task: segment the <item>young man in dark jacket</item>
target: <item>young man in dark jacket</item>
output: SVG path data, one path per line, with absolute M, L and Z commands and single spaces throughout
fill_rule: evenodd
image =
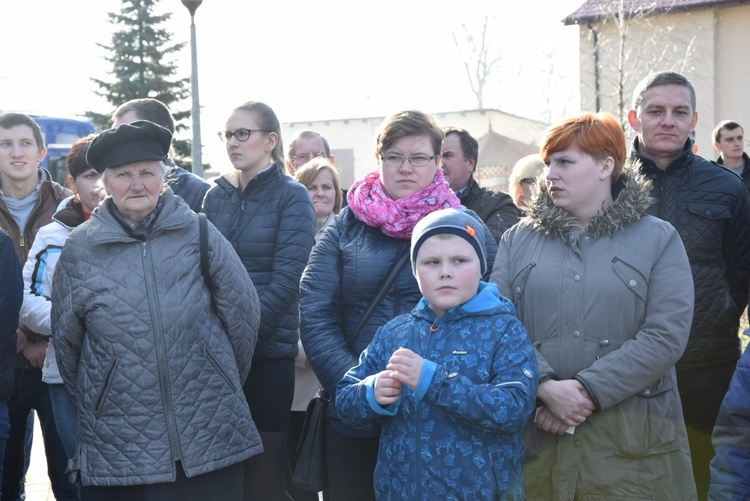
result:
M 719 156 L 716 162 L 734 172 L 740 176 L 749 192 L 750 192 L 750 157 L 744 151 L 744 130 L 740 124 L 731 120 L 724 120 L 717 124 L 712 134 L 714 148 L 719 152 Z
M 740 354 L 738 331 L 740 315 L 748 299 L 748 282 L 750 278 L 750 203 L 744 185 L 737 176 L 694 154 L 689 136 L 697 122 L 695 90 L 689 81 L 682 75 L 672 72 L 661 72 L 649 76 L 639 83 L 634 93 L 633 107 L 628 114 L 628 122 L 637 133 L 631 157 L 641 163 L 639 171 L 652 181 L 652 195 L 656 200 L 648 212 L 670 222 L 680 234 L 690 261 L 695 290 L 695 306 L 691 332 L 685 352 L 676 367 L 679 391 L 683 406 L 699 498 L 706 499 L 709 480 L 709 463 L 712 456 L 711 434 L 722 399 L 726 392 Z

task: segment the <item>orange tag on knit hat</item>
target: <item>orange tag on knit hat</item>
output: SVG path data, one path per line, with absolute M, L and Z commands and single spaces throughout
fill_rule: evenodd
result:
M 467 223 L 466 226 L 466 231 L 469 236 L 474 237 L 475 237 L 475 231 L 473 227 L 472 227 L 470 223 Z

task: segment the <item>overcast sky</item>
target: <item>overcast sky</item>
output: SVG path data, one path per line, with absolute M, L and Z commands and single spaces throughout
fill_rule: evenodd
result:
M 377 2 L 355 2 L 339 0 L 259 2 L 243 0 L 205 0 L 196 13 L 199 75 L 204 161 L 215 164 L 226 163 L 221 146 L 215 136 L 232 108 L 248 100 L 264 101 L 274 109 L 282 122 L 385 115 L 409 107 L 435 112 L 477 108 L 451 31 L 462 34 L 461 22 L 478 35 L 485 14 L 490 15 L 494 49 L 502 56 L 502 69 L 485 93 L 485 106 L 536 119 L 555 118 L 578 111 L 578 27 L 562 25 L 561 19 L 575 10 L 584 0 L 471 0 L 462 2 L 438 0 L 381 0 Z M 0 67 L 0 110 L 82 113 L 87 110 L 110 112 L 113 107 L 95 93 L 98 89 L 88 78 L 106 79 L 110 65 L 103 58 L 109 54 L 95 43 L 109 44 L 113 30 L 106 13 L 119 11 L 121 0 L 3 0 L 3 24 L 0 39 L 3 63 Z M 190 42 L 189 13 L 179 0 L 159 0 L 158 11 L 173 10 L 172 20 L 164 26 L 174 34 L 173 42 Z M 181 76 L 190 76 L 189 43 L 177 59 Z

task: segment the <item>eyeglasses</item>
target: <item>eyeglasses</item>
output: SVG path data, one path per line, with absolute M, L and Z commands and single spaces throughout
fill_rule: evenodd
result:
M 401 167 L 408 160 L 411 166 L 416 167 L 426 166 L 430 162 L 438 157 L 440 154 L 435 154 L 431 156 L 423 155 L 404 156 L 393 154 L 388 154 L 384 156 L 382 154 L 380 157 L 384 164 L 391 167 Z
M 228 143 L 233 136 L 237 141 L 242 142 L 247 141 L 253 132 L 266 132 L 270 133 L 275 131 L 263 129 L 249 129 L 241 128 L 234 131 L 222 131 L 218 132 L 218 136 L 222 142 Z
M 324 152 L 320 152 L 316 153 L 309 153 L 291 156 L 290 161 L 295 164 L 300 166 L 309 162 L 314 159 L 319 158 L 325 158 L 326 156 Z

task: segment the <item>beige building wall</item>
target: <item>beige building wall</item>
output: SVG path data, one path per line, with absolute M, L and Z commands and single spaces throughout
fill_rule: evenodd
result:
M 347 187 L 367 173 L 378 168 L 375 153 L 375 137 L 384 117 L 356 118 L 288 123 L 282 125 L 282 135 L 286 145 L 300 130 L 311 129 L 327 138 L 335 156 L 335 163 L 341 174 L 341 185 Z M 547 124 L 512 115 L 496 110 L 470 110 L 453 112 L 438 112 L 432 114 L 440 126 L 456 126 L 466 129 L 477 139 L 486 134 L 490 128 L 495 132 L 532 145 L 538 145 L 544 134 Z
M 633 89 L 642 78 L 654 71 L 676 71 L 686 76 L 695 86 L 699 118 L 696 130 L 696 141 L 699 155 L 712 159 L 717 158 L 709 135 L 717 121 L 732 118 L 750 129 L 750 99 L 747 84 L 750 74 L 750 58 L 746 48 L 750 46 L 750 5 L 729 8 L 698 10 L 668 14 L 656 14 L 626 21 L 624 30 L 620 29 L 615 19 L 580 26 L 581 106 L 583 110 L 596 110 L 596 89 L 594 39 L 598 36 L 600 69 L 599 79 L 599 109 L 613 113 L 625 123 L 625 114 L 631 105 Z M 626 62 L 621 73 L 618 69 L 621 33 L 624 33 L 624 57 Z M 619 94 L 621 88 L 623 92 L 622 104 Z M 631 139 L 634 134 L 626 127 Z

